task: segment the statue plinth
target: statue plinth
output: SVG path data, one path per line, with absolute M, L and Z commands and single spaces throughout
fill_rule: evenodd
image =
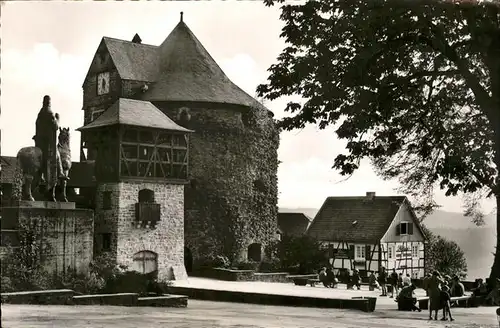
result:
M 75 202 L 62 202 L 40 201 L 36 201 L 20 200 L 17 205 L 18 207 L 29 208 L 36 208 L 57 209 L 76 209 Z

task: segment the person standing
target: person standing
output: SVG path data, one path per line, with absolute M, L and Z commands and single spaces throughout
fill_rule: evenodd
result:
M 422 286 L 426 293 L 426 296 L 429 296 L 429 283 L 432 276 L 430 273 L 427 273 L 427 274 L 423 280 Z
M 381 266 L 380 269 L 378 279 L 378 281 L 380 285 L 382 290 L 382 294 L 379 296 L 387 296 L 387 291 L 386 287 L 387 279 L 387 273 L 384 266 Z
M 434 320 L 437 320 L 438 312 L 440 308 L 440 295 L 441 291 L 440 286 L 443 281 L 440 276 L 439 271 L 434 271 L 431 278 L 430 277 L 429 286 L 429 319 L 432 320 L 432 313 L 434 310 Z
M 397 297 L 398 293 L 398 275 L 394 267 L 393 269 L 389 279 L 391 286 L 391 294 L 390 298 L 393 298 L 395 294 Z
M 454 320 L 451 313 L 451 303 L 450 305 L 451 298 L 449 292 L 449 288 L 448 286 L 445 282 L 442 287 L 442 289 L 440 293 L 440 298 L 441 306 L 443 309 L 443 316 L 442 321 L 446 321 L 447 319 L 447 315 L 449 315 L 450 321 L 454 321 Z

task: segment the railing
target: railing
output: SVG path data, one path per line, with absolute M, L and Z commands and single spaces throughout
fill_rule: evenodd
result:
M 160 204 L 154 203 L 136 203 L 136 218 L 135 223 L 139 228 L 139 226 L 154 227 L 159 220 L 160 222 L 160 217 L 161 211 Z

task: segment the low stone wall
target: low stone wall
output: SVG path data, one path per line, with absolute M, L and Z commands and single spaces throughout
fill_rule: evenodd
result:
M 271 273 L 259 273 L 252 270 L 237 270 L 221 268 L 209 268 L 197 272 L 197 276 L 214 279 L 228 281 L 251 281 L 272 282 L 287 283 L 291 281 L 287 277 L 289 274 L 285 272 Z
M 3 293 L 0 295 L 2 303 L 15 304 L 59 305 L 106 305 L 123 306 L 168 307 L 176 307 L 183 308 L 187 307 L 188 301 L 188 297 L 184 295 L 167 295 L 159 296 L 141 297 L 136 293 L 99 294 L 93 295 L 75 295 L 76 291 L 66 289 L 60 290 L 30 291 L 8 293 Z
M 139 294 L 135 293 L 121 293 L 117 294 L 105 294 L 87 295 L 73 296 L 73 304 L 78 305 L 105 305 L 128 306 L 136 306 L 138 303 Z
M 288 283 L 291 281 L 288 277 L 289 274 L 286 272 L 279 272 L 277 273 L 254 273 L 253 277 L 253 281 L 267 282 L 284 283 Z
M 66 289 L 60 290 L 54 290 L 32 291 L 5 293 L 1 293 L 1 302 L 8 304 L 29 304 L 52 305 L 65 305 L 72 304 L 73 297 L 76 293 L 72 290 Z
M 138 306 L 155 307 L 176 307 L 181 308 L 187 307 L 188 301 L 188 297 L 181 295 L 167 295 L 165 296 L 142 297 L 138 298 Z
M 173 286 L 169 288 L 174 292 L 182 294 L 194 299 L 214 301 L 258 304 L 267 305 L 295 306 L 300 307 L 334 308 L 347 309 L 354 309 L 366 312 L 373 312 L 376 305 L 376 298 L 366 298 L 338 299 L 328 298 L 306 297 L 300 297 L 289 295 L 268 294 L 258 293 L 252 293 L 236 291 L 219 290 Z

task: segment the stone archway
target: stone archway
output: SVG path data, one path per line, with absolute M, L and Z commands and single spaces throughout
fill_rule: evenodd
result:
M 186 271 L 188 274 L 192 273 L 193 265 L 193 258 L 191 250 L 187 247 L 184 247 L 184 264 Z
M 260 262 L 262 258 L 262 248 L 260 243 L 253 243 L 248 246 L 247 255 L 248 260 L 258 262 Z

